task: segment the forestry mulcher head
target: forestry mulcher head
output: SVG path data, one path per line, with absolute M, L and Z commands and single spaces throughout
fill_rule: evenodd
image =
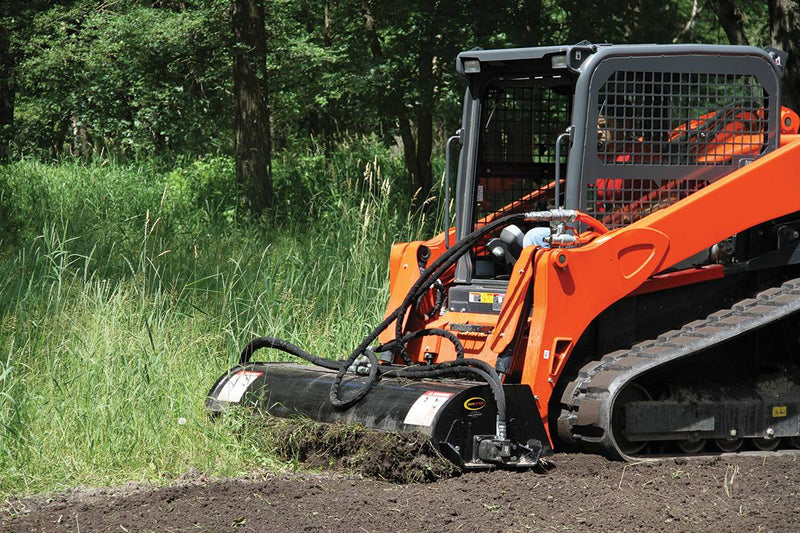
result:
M 370 429 L 399 433 L 417 432 L 427 436 L 443 457 L 465 469 L 481 469 L 493 467 L 531 467 L 536 465 L 546 448 L 547 439 L 540 421 L 536 415 L 535 403 L 529 387 L 522 385 L 503 385 L 502 401 L 506 403 L 506 429 L 498 428 L 498 406 L 491 386 L 483 383 L 453 379 L 449 380 L 411 380 L 398 377 L 383 377 L 372 385 L 364 399 L 347 408 L 335 407 L 329 400 L 331 386 L 336 380 L 336 371 L 289 363 L 247 363 L 236 366 L 216 382 L 207 400 L 208 407 L 213 411 L 222 411 L 232 403 L 252 407 L 257 411 L 280 417 L 306 417 L 319 422 L 358 424 Z M 369 377 L 349 373 L 341 381 L 341 392 L 344 397 L 354 396 L 368 384 Z

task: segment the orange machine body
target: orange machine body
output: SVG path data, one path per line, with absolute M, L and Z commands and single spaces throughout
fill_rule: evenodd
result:
M 551 249 L 526 246 L 515 264 L 499 315 L 450 311 L 415 325 L 452 330 L 463 344 L 466 356 L 494 364 L 499 354 L 513 344 L 512 373 L 519 373 L 521 383 L 531 386 L 543 423 L 548 426 L 548 405 L 555 385 L 578 340 L 592 320 L 613 303 L 634 292 L 641 293 L 722 277 L 722 269 L 714 265 L 658 275 L 662 271 L 684 259 L 742 230 L 786 214 L 800 211 L 800 194 L 774 194 L 774 191 L 794 191 L 799 185 L 795 170 L 800 167 L 800 137 L 790 134 L 783 136 L 780 148 L 720 179 L 672 205 L 659 210 L 629 225 L 604 234 L 588 232 L 582 236 L 583 246 Z M 388 310 L 395 309 L 420 274 L 416 251 L 423 245 L 429 248 L 434 259 L 446 251 L 444 233 L 428 241 L 397 244 L 393 247 L 390 260 L 391 295 Z M 456 355 L 452 345 L 440 337 L 425 337 L 410 343 L 408 351 L 416 362 L 452 360 Z M 453 328 L 453 324 L 483 326 L 466 332 Z M 526 297 L 532 292 L 532 304 L 527 312 Z M 743 198 L 749 199 L 747 208 L 740 207 Z M 524 330 L 528 333 L 521 340 L 518 333 Z M 520 321 L 528 321 L 526 328 L 520 328 Z M 388 340 L 392 333 L 387 330 L 383 336 Z M 432 302 L 422 302 L 421 310 Z M 455 233 L 450 229 L 451 243 Z

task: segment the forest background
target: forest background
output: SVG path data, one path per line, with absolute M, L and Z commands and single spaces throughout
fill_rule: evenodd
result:
M 783 103 L 800 111 L 800 2 L 787 0 L 460 1 L 186 0 L 0 1 L 0 495 L 133 480 L 169 480 L 193 467 L 213 475 L 235 475 L 254 467 L 284 467 L 269 450 L 244 437 L 241 420 L 208 421 L 202 401 L 215 379 L 237 359 L 237 349 L 256 334 L 283 336 L 313 352 L 333 356 L 348 352 L 381 316 L 387 293 L 387 261 L 390 244 L 430 233 L 442 226 L 443 142 L 459 128 L 463 83 L 455 71 L 455 56 L 462 50 L 594 42 L 694 42 L 772 46 L 790 53 L 783 88 Z

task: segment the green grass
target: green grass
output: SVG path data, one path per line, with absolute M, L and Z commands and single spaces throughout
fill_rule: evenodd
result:
M 275 159 L 276 208 L 256 223 L 242 220 L 233 206 L 235 178 L 231 161 L 223 158 L 193 161 L 166 170 L 143 165 L 18 162 L 0 167 L 0 338 L 0 495 L 57 490 L 78 485 L 105 485 L 131 480 L 164 481 L 193 467 L 216 476 L 232 475 L 275 463 L 274 457 L 253 449 L 251 440 L 241 438 L 241 420 L 231 416 L 215 422 L 208 419 L 202 402 L 215 379 L 235 362 L 240 347 L 255 335 L 279 335 L 323 356 L 345 355 L 381 318 L 387 297 L 387 262 L 390 243 L 414 237 L 433 222 L 409 215 L 400 158 L 364 139 L 326 156 L 312 150 Z

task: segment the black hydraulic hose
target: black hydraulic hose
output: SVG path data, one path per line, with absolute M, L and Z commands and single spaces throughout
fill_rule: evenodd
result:
M 445 293 L 444 286 L 441 279 L 437 279 L 434 283 L 434 287 L 436 291 L 433 308 L 428 315 L 428 318 L 431 319 L 435 318 L 440 311 L 444 303 L 445 297 Z
M 248 363 L 254 352 L 259 349 L 264 348 L 276 349 L 303 359 L 318 366 L 337 371 L 343 367 L 343 361 L 336 361 L 314 355 L 287 341 L 275 337 L 265 336 L 254 339 L 247 344 L 240 355 L 239 361 L 240 365 Z M 335 403 L 332 392 L 331 402 L 336 406 L 343 408 L 355 404 L 365 396 L 378 376 L 378 362 L 372 350 L 366 349 L 365 353 L 370 363 L 370 371 L 366 384 L 352 397 L 345 400 L 340 400 L 337 395 Z M 339 390 L 344 373 L 337 374 L 331 390 Z
M 454 245 L 432 263 L 412 286 L 403 302 L 395 311 L 385 319 L 386 325 L 376 328 L 378 335 L 393 320 L 397 317 L 396 330 L 396 337 L 400 338 L 403 334 L 402 318 L 412 303 L 427 290 L 432 283 L 437 279 L 476 243 L 482 237 L 501 226 L 526 220 L 526 213 L 516 213 L 499 218 L 476 230 Z
M 462 373 L 467 373 L 477 375 L 490 386 L 497 405 L 497 418 L 505 423 L 506 417 L 506 403 L 502 385 L 493 368 L 484 361 L 476 359 L 467 359 L 463 358 L 428 366 L 394 367 L 381 367 L 380 375 L 420 379 L 440 377 Z
M 339 400 L 340 404 L 350 406 L 361 400 L 367 393 L 379 375 L 412 379 L 433 378 L 468 374 L 477 376 L 489 384 L 496 402 L 499 420 L 506 421 L 506 404 L 501 383 L 488 363 L 477 359 L 465 359 L 463 355 L 463 347 L 455 335 L 448 331 L 437 329 L 426 329 L 407 334 L 401 341 L 393 340 L 378 349 L 388 349 L 401 342 L 407 342 L 423 336 L 440 336 L 446 338 L 454 344 L 458 359 L 432 365 L 421 365 L 401 367 L 391 366 L 380 366 L 372 350 L 366 349 L 365 353 L 370 361 L 370 373 L 365 383 L 354 396 L 345 400 Z M 315 356 L 284 340 L 266 336 L 254 339 L 244 347 L 239 359 L 239 364 L 246 364 L 256 350 L 264 348 L 276 349 L 301 358 L 314 364 L 333 370 L 338 370 L 343 362 Z M 332 389 L 340 387 L 341 379 L 335 380 Z
M 267 336 L 263 336 L 254 339 L 248 343 L 242 351 L 239 358 L 239 365 L 248 363 L 252 355 L 256 350 L 263 348 L 269 348 L 276 349 L 303 359 L 315 365 L 334 370 L 338 370 L 343 362 L 316 356 L 287 341 L 275 337 Z
M 456 351 L 456 359 L 464 359 L 464 351 L 463 346 L 459 340 L 452 332 L 437 328 L 423 329 L 406 335 L 400 339 L 396 339 L 375 348 L 375 351 L 394 351 L 396 350 L 405 352 L 405 345 L 409 342 L 418 338 L 426 336 L 438 336 L 446 338 L 453 344 Z
M 362 399 L 369 391 L 378 378 L 379 363 L 373 351 L 369 349 L 365 349 L 364 354 L 368 357 L 370 370 L 368 378 L 364 384 L 351 398 L 343 399 L 340 396 L 341 382 L 349 366 L 343 365 L 338 371 L 331 386 L 329 397 L 332 405 L 341 409 L 345 409 L 353 405 Z

